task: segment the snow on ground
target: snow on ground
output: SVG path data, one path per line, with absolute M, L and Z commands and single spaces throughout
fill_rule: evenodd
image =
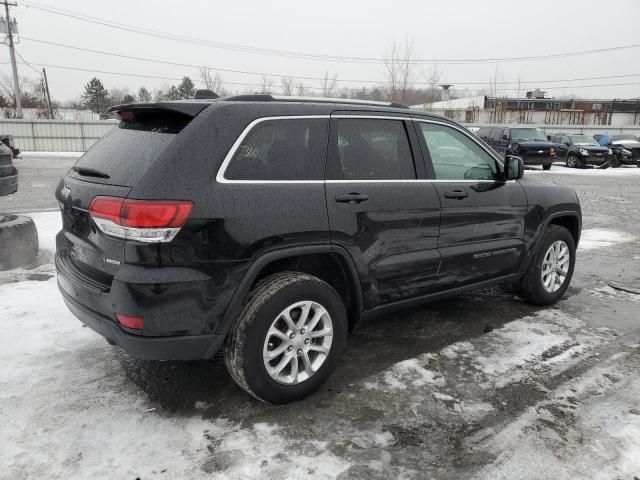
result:
M 591 229 L 586 229 L 582 230 L 578 249 L 587 250 L 598 248 L 605 248 L 617 243 L 625 243 L 634 241 L 635 237 L 625 232 L 601 228 L 595 228 Z
M 620 177 L 640 176 L 640 167 L 624 165 L 618 168 L 609 168 L 605 169 L 591 168 L 580 169 L 567 167 L 562 164 L 554 164 L 550 170 L 543 170 L 540 168 L 535 168 L 527 169 L 524 175 L 535 174 L 533 175 L 542 174 L 546 175 L 549 174 L 576 175 L 583 176 Z
M 621 353 L 607 353 L 618 334 L 607 328 L 593 328 L 580 319 L 557 308 L 540 309 L 488 332 L 423 352 L 362 377 L 357 377 L 341 392 L 283 407 L 268 409 L 238 392 L 234 398 L 242 415 L 218 415 L 215 395 L 196 400 L 192 412 L 175 412 L 161 407 L 124 372 L 122 361 L 101 337 L 82 325 L 67 310 L 57 290 L 51 259 L 60 219 L 58 212 L 34 214 L 42 245 L 39 268 L 4 272 L 0 278 L 0 449 L 0 479 L 177 478 L 412 478 L 412 473 L 423 472 L 426 479 L 444 476 L 443 464 L 454 470 L 476 465 L 478 478 L 613 478 L 640 475 L 640 385 L 637 381 L 640 345 L 630 345 Z M 49 272 L 38 281 L 30 280 L 29 271 Z
M 61 157 L 78 158 L 84 154 L 84 152 L 60 152 L 30 151 L 20 152 L 20 157 L 29 158 L 38 158 L 43 157 L 41 158 Z
M 324 449 L 322 444 L 311 445 L 312 455 L 306 455 L 289 449 L 287 439 L 278 426 L 261 423 L 243 427 L 223 419 L 203 420 L 200 416 L 186 417 L 169 415 L 161 411 L 146 411 L 155 406 L 119 372 L 121 367 L 112 350 L 101 337 L 85 327 L 68 312 L 58 292 L 55 278 L 44 281 L 29 281 L 0 285 L 0 405 L 0 467 L 0 479 L 50 478 L 59 479 L 118 478 L 154 478 L 164 472 L 166 478 L 300 478 L 312 470 L 315 478 L 334 478 L 349 465 Z M 211 457 L 208 448 L 213 439 L 217 445 L 217 456 Z
M 475 478 L 491 480 L 504 479 L 575 478 L 605 479 L 618 478 L 636 478 L 640 468 L 640 385 L 626 363 L 629 354 L 623 353 L 612 357 L 580 377 L 567 383 L 564 389 L 529 408 L 517 419 L 479 448 L 488 453 L 497 455 L 496 461 L 482 470 Z

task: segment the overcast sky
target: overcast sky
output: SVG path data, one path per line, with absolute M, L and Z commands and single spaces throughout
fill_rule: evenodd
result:
M 282 75 L 320 77 L 327 71 L 338 75 L 339 86 L 356 86 L 345 79 L 370 80 L 372 85 L 385 80 L 384 65 L 299 59 L 234 51 L 155 38 L 52 14 L 36 9 L 34 5 L 46 5 L 114 22 L 217 42 L 280 50 L 355 57 L 383 57 L 392 40 L 414 39 L 417 59 L 465 59 L 532 56 L 588 50 L 640 43 L 640 0 L 506 1 L 432 1 L 324 0 L 320 2 L 293 1 L 221 1 L 65 0 L 39 0 L 25 3 L 18 0 L 19 6 L 11 8 L 23 37 L 17 47 L 19 53 L 36 68 L 46 63 L 52 97 L 61 101 L 79 98 L 84 84 L 95 74 L 55 68 L 59 66 L 154 76 L 199 78 L 197 69 L 106 56 L 42 44 L 27 39 L 37 39 L 145 58 L 228 69 L 272 73 L 278 82 Z M 640 74 L 640 47 L 611 52 L 546 60 L 493 64 L 439 65 L 443 82 L 458 84 L 464 82 L 488 82 L 497 70 L 499 79 L 524 82 Z M 522 89 L 539 86 L 553 96 L 572 94 L 593 98 L 640 98 L 640 75 L 627 77 L 552 83 L 523 83 Z M 95 73 L 109 89 L 127 87 L 134 92 L 143 84 L 150 90 L 169 86 L 176 81 Z M 221 72 L 226 83 L 261 83 L 261 76 Z M 415 66 L 414 80 L 423 83 L 430 64 Z M 19 65 L 20 75 L 35 78 L 37 74 L 26 65 Z M 624 83 L 629 85 L 584 88 L 579 86 Z M 4 46 L 0 62 L 9 62 L 9 50 Z M 2 75 L 10 75 L 10 64 L 1 63 Z M 303 80 L 307 86 L 319 87 L 320 80 Z M 249 90 L 259 88 L 227 85 L 231 90 Z

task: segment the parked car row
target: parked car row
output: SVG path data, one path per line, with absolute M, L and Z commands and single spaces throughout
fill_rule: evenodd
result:
M 587 134 L 569 133 L 560 133 L 546 134 L 542 129 L 531 127 L 473 127 L 473 132 L 490 146 L 503 158 L 509 155 L 515 155 L 523 158 L 525 165 L 540 165 L 547 171 L 555 161 L 564 161 L 567 167 L 576 168 L 583 168 L 589 165 L 600 168 L 617 167 L 621 165 L 636 165 L 640 168 L 640 139 L 634 135 L 628 134 L 613 135 L 607 134 L 597 134 L 591 137 Z

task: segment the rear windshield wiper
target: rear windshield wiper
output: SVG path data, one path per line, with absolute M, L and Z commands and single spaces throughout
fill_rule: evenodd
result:
M 83 176 L 87 176 L 107 179 L 111 177 L 107 174 L 98 170 L 92 168 L 73 166 L 72 170 Z

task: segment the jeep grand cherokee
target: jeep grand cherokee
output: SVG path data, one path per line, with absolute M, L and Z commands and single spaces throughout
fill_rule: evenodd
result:
M 56 261 L 59 287 L 68 307 L 81 321 L 131 354 L 151 359 L 209 359 L 222 348 L 228 370 L 243 390 L 264 401 L 282 403 L 300 399 L 318 389 L 338 363 L 350 329 L 367 318 L 399 308 L 499 283 L 513 284 L 523 299 L 539 306 L 553 303 L 563 295 L 572 277 L 581 224 L 581 208 L 574 190 L 523 178 L 523 160 L 509 155 L 504 160 L 471 133 L 448 119 L 394 105 L 341 100 L 281 98 L 266 95 L 117 106 L 112 109 L 122 121 L 78 160 L 56 189 L 64 226 L 58 235 Z

